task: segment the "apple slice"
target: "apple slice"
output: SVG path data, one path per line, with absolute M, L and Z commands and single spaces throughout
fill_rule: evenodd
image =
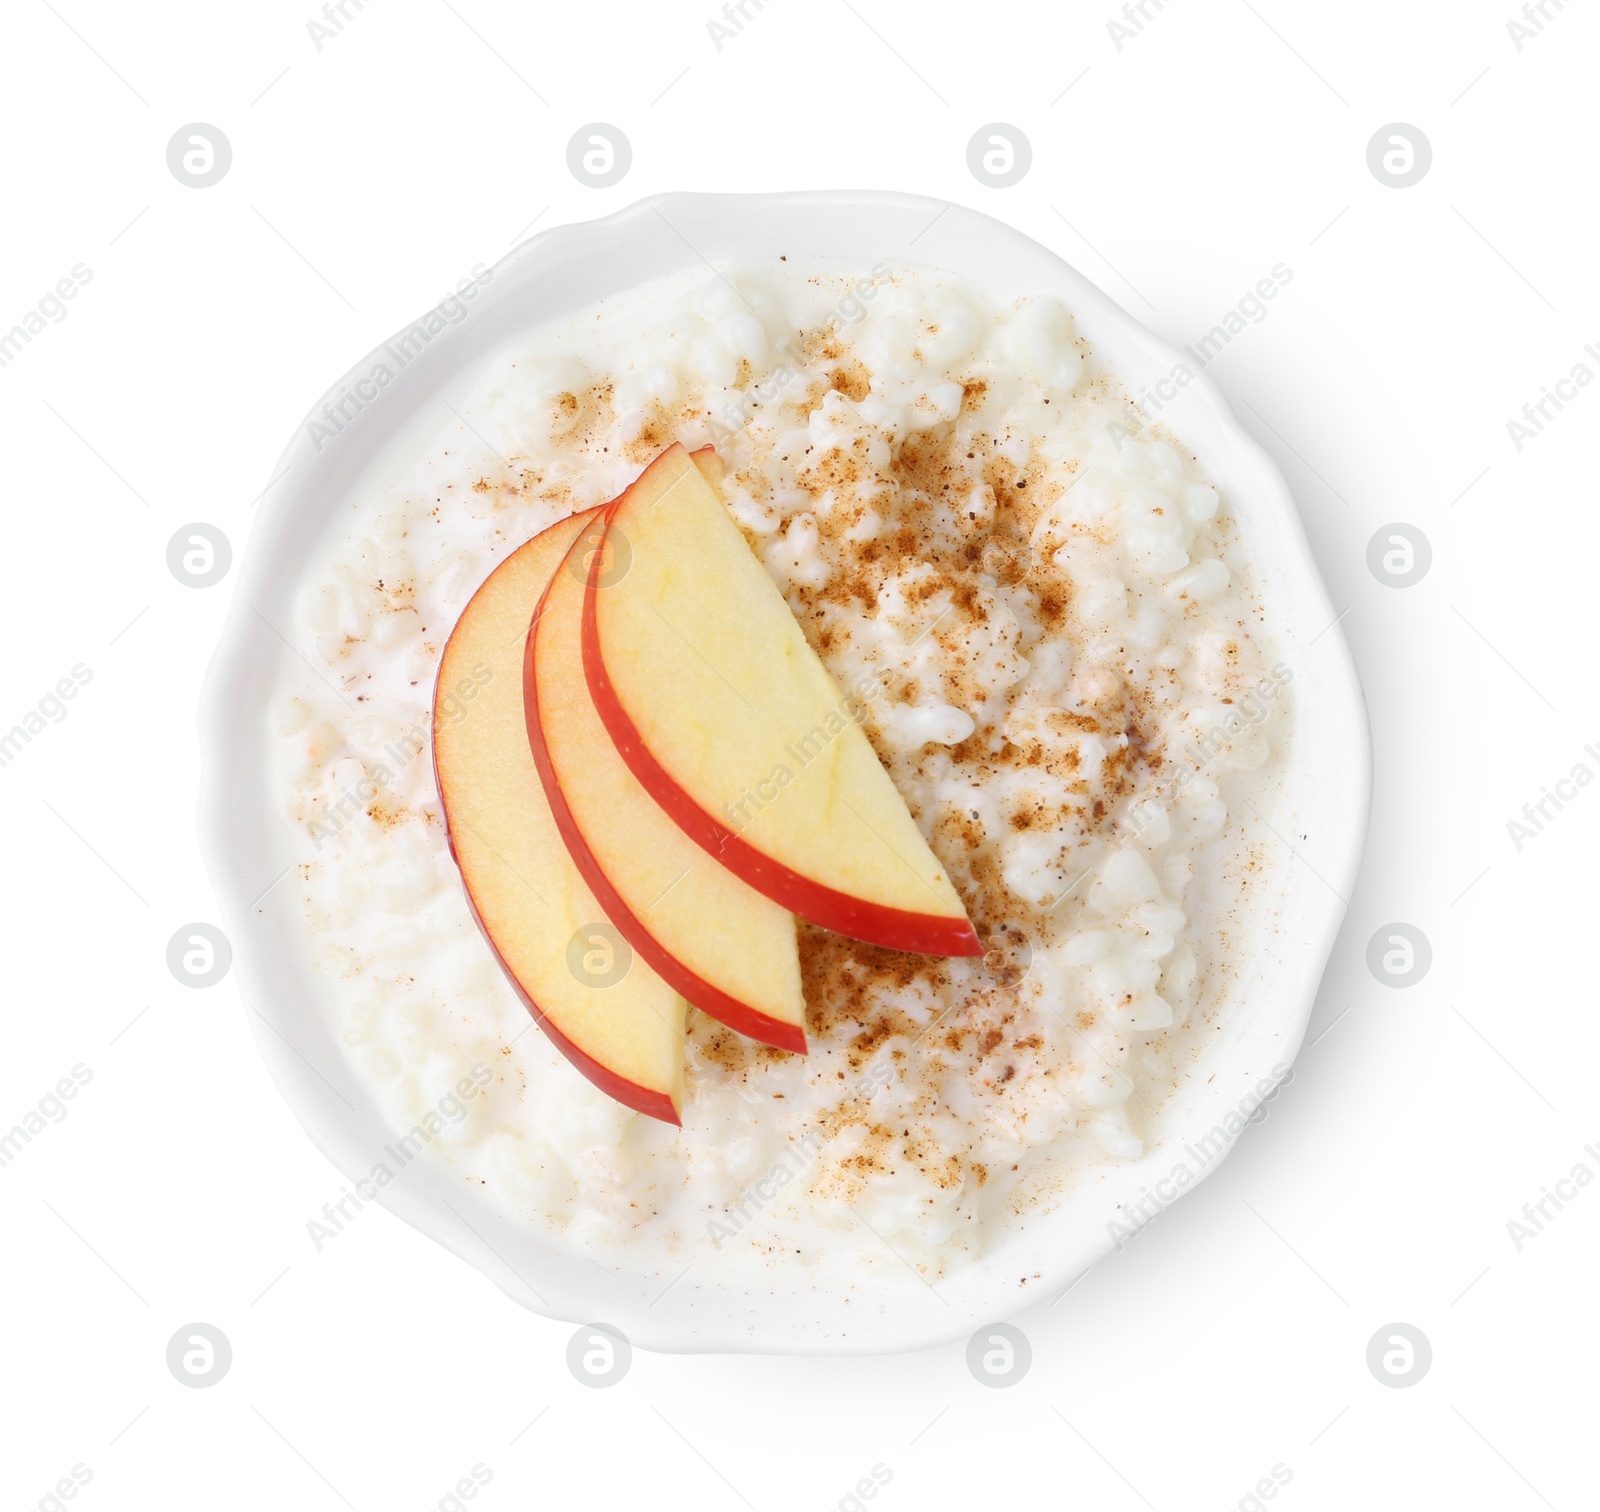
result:
M 582 664 L 582 615 L 590 554 L 600 549 L 604 521 L 597 519 L 581 531 L 547 587 L 527 636 L 523 691 L 528 738 L 552 814 L 573 861 L 610 920 L 644 961 L 694 1005 L 740 1033 L 787 1050 L 805 1053 L 804 1005 L 794 916 L 735 876 L 697 846 L 661 809 L 618 754 L 593 704 Z
M 636 959 L 612 985 L 588 985 L 575 974 L 585 956 L 605 947 L 592 933 L 607 917 L 571 860 L 545 798 L 528 744 L 522 693 L 523 650 L 533 610 L 592 511 L 557 524 L 521 547 L 496 568 L 469 602 L 444 649 L 438 681 L 440 691 L 477 686 L 471 703 L 435 699 L 433 742 L 435 768 L 451 848 L 477 921 L 520 996 L 548 1037 L 589 1080 L 627 1107 L 678 1125 L 683 1095 L 686 1003 L 641 960 Z
M 685 833 L 747 883 L 786 908 L 831 930 L 885 947 L 943 955 L 984 954 L 958 895 L 859 726 L 860 701 L 844 696 L 808 643 L 773 580 L 755 557 L 694 457 L 678 444 L 657 458 L 622 497 L 606 508 L 606 550 L 594 552 L 584 596 L 583 660 L 594 703 L 616 748 L 641 783 Z

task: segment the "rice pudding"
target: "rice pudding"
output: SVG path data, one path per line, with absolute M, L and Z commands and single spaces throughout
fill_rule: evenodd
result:
M 398 1135 L 427 1122 L 429 1151 L 496 1203 L 605 1263 L 714 1266 L 726 1274 L 939 1278 L 1160 1136 L 1163 1105 L 1204 1060 L 1251 942 L 1270 926 L 1282 851 L 1262 845 L 1250 804 L 1281 769 L 1292 733 L 1292 674 L 1272 643 L 1247 552 L 1223 500 L 1179 443 L 1141 412 L 1052 298 L 999 303 L 944 273 L 898 264 L 846 268 L 776 261 L 666 279 L 521 340 L 396 486 L 342 509 L 305 584 L 294 637 L 316 667 L 290 661 L 274 708 L 282 799 L 302 853 L 297 884 L 349 1057 Z M 981 960 L 886 952 L 802 923 L 799 935 L 809 1055 L 772 1050 L 691 1011 L 681 1129 L 629 1112 L 582 1079 L 534 1027 L 475 926 L 449 851 L 427 746 L 440 652 L 466 602 L 497 563 L 548 525 L 613 498 L 671 441 L 718 450 L 723 503 L 831 673 L 989 948 Z M 477 686 L 439 688 L 441 718 L 468 718 Z M 449 1103 L 453 1086 L 489 1066 L 484 1095 Z

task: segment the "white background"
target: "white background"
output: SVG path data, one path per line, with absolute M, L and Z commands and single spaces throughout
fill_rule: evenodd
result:
M 561 8 L 540 14 L 506 0 L 372 0 L 317 51 L 310 0 L 237 5 L 10 0 L 3 19 L 1 332 L 81 262 L 94 278 L 0 375 L 5 521 L 1 729 L 82 662 L 94 680 L 0 775 L 8 962 L 0 1130 L 20 1119 L 78 1062 L 94 1074 L 71 1108 L 0 1171 L 0 1501 L 33 1509 L 76 1463 L 93 1470 L 75 1508 L 431 1508 L 478 1463 L 494 1476 L 472 1507 L 836 1508 L 876 1463 L 894 1474 L 873 1507 L 1237 1508 L 1275 1464 L 1293 1470 L 1274 1507 L 1592 1507 L 1600 1188 L 1586 1188 L 1519 1252 L 1506 1225 L 1598 1143 L 1593 902 L 1599 793 L 1587 790 L 1519 852 L 1505 825 L 1600 740 L 1594 669 L 1594 389 L 1518 452 L 1505 424 L 1600 341 L 1594 286 L 1594 10 L 1570 4 L 1517 50 L 1510 0 L 1314 6 L 1277 0 L 1171 0 L 1117 50 L 1106 4 L 935 6 L 904 0 L 772 0 L 719 52 L 706 32 L 712 0 Z M 339 372 L 525 231 L 609 212 L 648 192 L 858 186 L 913 190 L 990 211 L 1056 248 L 1164 337 L 1192 343 L 1280 261 L 1295 277 L 1211 370 L 1293 485 L 1371 699 L 1377 776 L 1371 845 L 1293 1083 L 1217 1174 L 1051 1307 L 1023 1315 L 1034 1367 L 1008 1391 L 975 1382 L 959 1348 L 861 1361 L 640 1355 L 618 1387 L 585 1389 L 564 1365 L 570 1327 L 518 1311 L 490 1283 L 375 1207 L 318 1254 L 305 1224 L 340 1187 L 263 1074 L 232 979 L 200 992 L 175 983 L 163 955 L 178 926 L 216 916 L 194 841 L 195 700 L 237 573 L 207 591 L 178 584 L 164 562 L 175 529 L 208 520 L 244 549 L 254 499 L 305 408 Z M 592 120 L 617 124 L 633 142 L 633 169 L 614 189 L 583 188 L 565 169 L 567 138 Z M 165 1367 L 168 1337 L 198 1319 L 228 1334 L 235 1363 L 216 1388 L 186 1390 Z M 1391 920 L 1423 929 L 1435 954 L 1425 981 L 1394 991 L 1367 972 L 1366 941 Z M 966 169 L 968 138 L 998 119 L 1032 140 L 1033 169 L 1015 188 L 986 189 Z M 164 161 L 168 138 L 195 120 L 222 128 L 235 160 L 213 189 L 180 186 Z M 1380 1385 L 1364 1363 L 1369 1337 L 1402 1320 L 1432 1340 L 1432 1371 L 1409 1390 Z M 1422 128 L 1435 161 L 1415 188 L 1384 187 L 1365 165 L 1368 139 L 1395 120 Z M 1366 568 L 1367 541 L 1393 520 L 1426 532 L 1434 565 L 1415 588 L 1385 587 Z

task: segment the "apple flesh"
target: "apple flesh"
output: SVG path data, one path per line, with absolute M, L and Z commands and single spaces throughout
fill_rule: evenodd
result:
M 599 519 L 581 531 L 546 589 L 527 636 L 523 689 L 528 740 L 548 803 L 571 858 L 601 906 L 641 959 L 695 1006 L 740 1033 L 787 1050 L 805 1053 L 804 1008 L 794 915 L 735 876 L 694 843 L 662 810 L 618 754 L 594 706 L 582 665 L 582 620 L 588 564 L 605 534 Z
M 523 704 L 523 645 L 536 607 L 578 532 L 594 516 L 592 511 L 561 522 L 525 544 L 496 568 L 469 603 L 445 647 L 438 686 L 455 687 L 468 676 L 480 686 L 473 701 L 452 717 L 435 700 L 433 751 L 449 842 L 476 919 L 518 993 L 546 1035 L 588 1079 L 623 1105 L 678 1125 L 684 1092 L 684 1038 L 687 1004 L 644 960 L 634 959 L 619 980 L 604 987 L 579 978 L 586 958 L 608 949 L 594 928 L 608 923 L 605 912 L 573 862 L 548 804 L 529 747 Z
M 833 931 L 889 948 L 943 955 L 984 954 L 960 899 L 860 727 L 858 703 L 847 700 L 809 644 L 774 582 L 751 551 L 695 457 L 677 444 L 659 456 L 624 495 L 604 510 L 606 550 L 594 552 L 584 598 L 582 655 L 593 700 L 613 744 L 643 786 L 687 835 L 741 879 L 782 906 Z M 620 575 L 601 571 L 606 560 L 628 564 Z

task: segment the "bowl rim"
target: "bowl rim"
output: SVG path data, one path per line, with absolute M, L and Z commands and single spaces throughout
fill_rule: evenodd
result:
M 291 968 L 276 958 L 255 926 L 262 898 L 251 897 L 250 862 L 259 851 L 232 775 L 249 768 L 251 729 L 240 699 L 246 668 L 271 625 L 254 606 L 272 589 L 276 556 L 295 519 L 311 510 L 347 433 L 314 447 L 309 427 L 373 366 L 412 323 L 357 361 L 312 404 L 282 454 L 258 503 L 223 627 L 200 698 L 199 841 L 230 941 L 250 1032 L 277 1086 L 309 1137 L 347 1180 L 357 1180 L 356 1145 L 327 1098 L 339 1075 L 320 1068 L 255 1005 L 281 1003 L 295 994 Z M 1097 1254 L 1080 1253 L 1057 1274 L 1058 1286 L 996 1295 L 992 1308 L 964 1301 L 956 1317 L 942 1319 L 925 1309 L 909 1323 L 858 1307 L 860 1331 L 816 1336 L 792 1319 L 764 1332 L 720 1315 L 691 1324 L 692 1312 L 654 1312 L 635 1288 L 621 1294 L 564 1284 L 562 1302 L 548 1302 L 529 1277 L 452 1207 L 460 1229 L 439 1213 L 449 1187 L 427 1171 L 404 1194 L 381 1190 L 377 1200 L 493 1279 L 519 1303 L 554 1318 L 581 1323 L 593 1316 L 615 1318 L 635 1345 L 661 1351 L 850 1354 L 921 1348 L 965 1337 L 977 1326 L 1055 1297 L 1115 1247 L 1109 1233 Z M 1364 846 L 1371 799 L 1372 753 L 1365 702 L 1342 626 L 1336 619 L 1291 492 L 1274 462 L 1239 422 L 1214 380 L 1203 370 L 1193 373 L 1185 396 L 1186 414 L 1209 414 L 1221 439 L 1252 475 L 1261 495 L 1252 508 L 1274 521 L 1285 579 L 1325 626 L 1316 638 L 1321 693 L 1336 706 L 1330 737 L 1341 742 L 1341 825 L 1325 839 L 1320 879 L 1338 900 L 1307 908 L 1316 930 L 1296 950 L 1288 1005 L 1281 1007 L 1277 1038 L 1283 1061 L 1292 1064 L 1309 1023 L 1324 965 L 1341 928 Z M 701 216 L 755 222 L 782 212 L 916 215 L 978 237 L 997 239 L 1072 289 L 1062 297 L 1082 324 L 1085 310 L 1169 370 L 1187 361 L 1181 351 L 1143 326 L 1058 254 L 1002 221 L 953 202 L 892 191 L 858 189 L 716 194 L 671 192 L 647 196 L 600 218 L 545 228 L 494 262 L 483 282 L 500 292 L 532 277 L 546 264 L 613 244 L 620 233 L 653 213 L 670 227 Z M 766 1302 L 792 1303 L 807 1293 L 777 1291 L 751 1305 L 758 1320 Z M 748 1288 L 718 1286 L 710 1293 L 734 1306 Z M 1039 1219 L 1040 1226 L 1073 1204 L 1069 1200 Z M 270 806 L 266 822 L 285 822 Z M 451 350 L 441 341 L 426 354 Z M 1246 538 L 1254 554 L 1264 543 Z

